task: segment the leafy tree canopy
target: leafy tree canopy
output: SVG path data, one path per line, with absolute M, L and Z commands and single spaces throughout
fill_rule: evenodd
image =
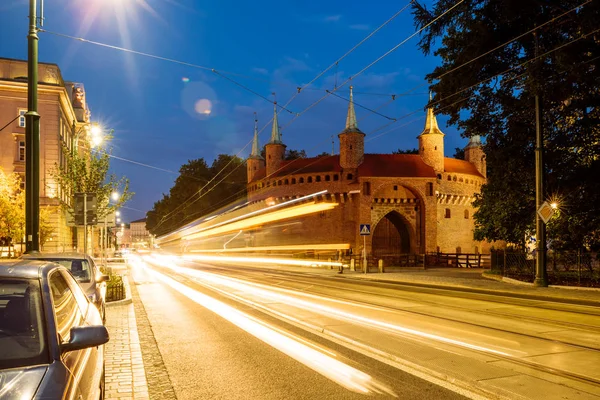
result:
M 440 57 L 440 63 L 427 77 L 435 94 L 433 107 L 450 117 L 449 123 L 458 125 L 465 137 L 481 135 L 486 137 L 485 149 L 489 173 L 487 182 L 475 203 L 479 210 L 475 214 L 477 239 L 504 240 L 518 244 L 523 243 L 526 232 L 533 232 L 535 217 L 535 94 L 539 94 L 542 106 L 546 173 L 545 198 L 559 197 L 563 211 L 550 222 L 548 233 L 555 245 L 566 248 L 596 247 L 600 246 L 600 186 L 597 181 L 600 171 L 600 71 L 600 35 L 597 30 L 600 17 L 600 2 L 590 2 L 564 15 L 581 4 L 579 0 L 506 2 L 501 0 L 466 0 L 422 31 L 420 46 L 425 54 L 432 53 Z M 412 5 L 416 25 L 422 28 L 456 4 L 455 0 L 437 0 L 431 10 L 417 2 Z M 535 35 L 527 32 L 537 27 Z
M 15 245 L 22 242 L 25 232 L 25 191 L 21 189 L 21 178 L 17 173 L 7 174 L 0 167 L 0 242 L 4 245 Z M 39 239 L 42 247 L 55 229 L 52 225 L 50 219 L 51 210 L 47 207 L 40 207 L 40 219 L 39 224 L 40 232 Z
M 110 152 L 104 148 L 88 151 L 83 148 L 79 150 L 71 150 L 63 144 L 63 152 L 66 162 L 62 165 L 56 165 L 53 173 L 62 193 L 67 193 L 66 198 L 71 200 L 62 203 L 63 207 L 73 215 L 72 200 L 75 193 L 95 193 L 97 200 L 97 214 L 99 220 L 112 211 L 119 208 L 135 194 L 129 191 L 129 180 L 124 177 L 118 178 L 113 174 L 109 174 L 110 160 Z M 118 201 L 110 198 L 113 192 L 119 193 Z
M 180 174 L 168 194 L 164 194 L 162 199 L 154 203 L 153 209 L 147 213 L 146 227 L 153 234 L 160 236 L 176 229 L 237 199 L 244 197 L 246 193 L 247 174 L 244 160 L 238 157 L 224 154 L 220 154 L 209 167 L 203 158 L 190 160 L 179 169 Z

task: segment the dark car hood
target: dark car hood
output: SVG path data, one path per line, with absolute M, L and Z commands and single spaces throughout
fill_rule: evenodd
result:
M 25 399 L 31 399 L 36 392 L 43 378 L 47 371 L 48 367 L 47 365 L 33 367 L 9 369 L 0 371 L 0 399 L 5 400 L 14 399 L 18 400 Z

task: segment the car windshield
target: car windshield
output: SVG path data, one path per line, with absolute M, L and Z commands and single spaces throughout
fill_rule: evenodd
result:
M 0 369 L 15 368 L 49 363 L 43 327 L 42 307 L 39 283 L 35 280 L 19 279 L 0 279 Z
M 90 266 L 87 260 L 83 259 L 47 259 L 46 261 L 54 262 L 61 265 L 70 270 L 72 274 L 76 279 L 79 282 L 87 283 L 90 282 L 91 272 Z

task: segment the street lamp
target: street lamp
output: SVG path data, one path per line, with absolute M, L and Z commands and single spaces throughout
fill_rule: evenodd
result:
M 40 129 L 38 109 L 38 61 L 37 10 L 37 0 L 30 0 L 29 5 L 28 59 L 28 110 L 25 114 L 26 122 L 26 156 L 25 214 L 26 253 L 39 251 L 39 186 L 40 176 L 39 163 Z
M 112 200 L 116 202 L 117 201 L 119 200 L 120 196 L 120 194 L 119 193 L 115 191 L 116 192 L 112 192 L 111 197 Z

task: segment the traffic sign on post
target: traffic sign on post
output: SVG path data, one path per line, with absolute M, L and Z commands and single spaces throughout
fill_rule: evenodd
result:
M 360 228 L 359 231 L 361 236 L 369 236 L 371 233 L 371 229 L 370 224 L 360 224 Z

